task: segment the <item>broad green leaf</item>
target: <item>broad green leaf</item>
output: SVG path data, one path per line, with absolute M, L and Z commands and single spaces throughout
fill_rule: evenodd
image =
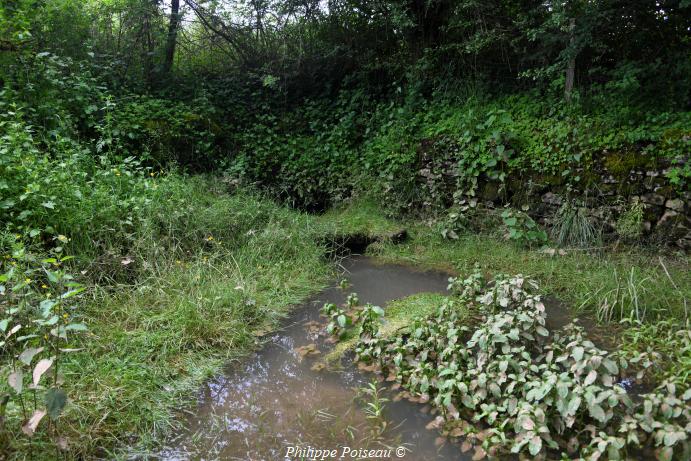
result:
M 588 406 L 588 409 L 590 416 L 599 421 L 604 423 L 606 419 L 606 415 L 602 407 L 598 404 L 593 404 Z
M 62 389 L 52 388 L 47 391 L 45 399 L 46 401 L 46 407 L 49 415 L 51 419 L 55 420 L 58 418 L 66 404 L 67 400 L 67 395 Z
M 578 361 L 582 360 L 584 353 L 584 348 L 579 346 L 573 348 L 572 353 L 573 358 L 577 361 Z
M 532 437 L 529 443 L 529 450 L 530 454 L 534 456 L 536 455 L 541 451 L 542 447 L 542 441 L 541 437 L 536 435 L 536 436 Z
M 584 381 L 584 386 L 588 386 L 594 383 L 597 377 L 597 373 L 595 370 L 591 370 L 586 377 Z

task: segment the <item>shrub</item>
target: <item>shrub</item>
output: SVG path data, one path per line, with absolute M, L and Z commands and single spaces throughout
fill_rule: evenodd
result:
M 412 324 L 391 337 L 383 337 L 369 322 L 356 349 L 358 359 L 377 364 L 384 375 L 396 381 L 413 401 L 429 402 L 441 412 L 434 424 L 443 428 L 444 435 L 478 441 L 475 459 L 511 453 L 520 453 L 536 457 L 554 449 L 566 457 L 576 454 L 594 459 L 624 459 L 629 450 L 655 451 L 659 460 L 683 459 L 688 455 L 691 390 L 680 389 L 671 382 L 665 382 L 634 402 L 620 383 L 627 381 L 625 369 L 638 368 L 634 379 L 641 379 L 656 353 L 637 354 L 627 360 L 624 354 L 602 350 L 586 338 L 582 327 L 571 324 L 560 331 L 550 332 L 545 326 L 546 312 L 536 283 L 522 276 L 498 276 L 489 284 L 477 273 L 465 279 L 452 279 L 450 285 L 456 296 L 440 306 L 435 314 L 414 320 Z M 473 316 L 464 318 L 460 304 L 471 309 Z
M 70 258 L 63 255 L 61 247 L 56 247 L 48 257 L 41 258 L 28 252 L 19 241 L 12 245 L 11 253 L 5 254 L 0 265 L 0 377 L 0 437 L 5 447 L 13 439 L 32 438 L 44 418 L 48 416 L 51 420 L 52 438 L 57 446 L 64 448 L 66 443 L 60 436 L 60 419 L 69 397 L 64 390 L 64 381 L 69 378 L 62 374 L 62 364 L 65 355 L 80 350 L 75 348 L 75 337 L 88 329 L 75 301 L 84 288 L 63 268 Z

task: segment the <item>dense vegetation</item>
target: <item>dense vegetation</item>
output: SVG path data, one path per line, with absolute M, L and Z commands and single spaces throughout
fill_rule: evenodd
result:
M 257 333 L 273 327 L 288 307 L 323 286 L 331 272 L 326 245 L 335 232 L 385 234 L 404 223 L 410 228 L 411 240 L 398 248 L 382 241 L 371 249 L 383 259 L 465 271 L 478 260 L 489 273 L 529 273 L 542 287 L 602 322 L 619 325 L 623 351 L 633 354 L 655 349 L 676 360 L 663 360 L 656 379 L 675 382 L 677 397 L 689 390 L 688 300 L 691 288 L 688 267 L 691 131 L 691 3 L 685 0 L 453 1 L 269 0 L 7 0 L 0 7 L 0 459 L 114 457 L 125 444 L 146 449 L 170 429 L 172 409 L 222 361 L 255 347 Z M 546 193 L 560 196 L 556 211 L 541 202 Z M 352 207 L 326 211 L 347 201 Z

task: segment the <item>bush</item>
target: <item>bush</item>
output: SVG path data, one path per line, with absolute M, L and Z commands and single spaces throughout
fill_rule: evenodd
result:
M 362 325 L 360 340 L 356 347 L 357 358 L 380 367 L 382 374 L 397 382 L 411 400 L 430 403 L 441 413 L 432 425 L 443 429 L 444 436 L 465 438 L 465 451 L 476 441 L 476 459 L 513 453 L 538 457 L 553 449 L 564 458 L 576 454 L 594 459 L 625 459 L 629 450 L 640 450 L 661 460 L 686 459 L 689 448 L 688 436 L 690 391 L 668 381 L 633 402 L 621 382 L 641 379 L 656 353 L 631 354 L 627 360 L 624 353 L 604 351 L 588 340 L 582 327 L 571 324 L 559 331 L 551 332 L 545 327 L 547 313 L 535 282 L 520 275 L 511 277 L 499 276 L 488 282 L 477 272 L 466 279 L 454 278 L 449 285 L 456 295 L 442 304 L 434 314 L 417 318 L 408 326 L 385 338 L 371 321 Z
M 113 104 L 106 105 L 104 114 L 106 126 L 102 133 L 99 145 L 101 149 L 119 156 L 135 156 L 145 161 L 152 162 L 156 168 L 167 167 L 177 164 L 197 171 L 209 170 L 219 159 L 219 152 L 224 140 L 223 134 L 218 124 L 214 121 L 215 111 L 209 102 L 203 98 L 198 98 L 189 104 L 181 102 L 142 96 L 133 96 Z

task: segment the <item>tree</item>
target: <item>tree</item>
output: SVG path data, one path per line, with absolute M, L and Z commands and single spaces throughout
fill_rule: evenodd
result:
M 177 39 L 178 28 L 180 23 L 180 0 L 171 0 L 171 5 L 170 16 L 167 39 L 163 71 L 164 75 L 170 74 L 173 64 Z

